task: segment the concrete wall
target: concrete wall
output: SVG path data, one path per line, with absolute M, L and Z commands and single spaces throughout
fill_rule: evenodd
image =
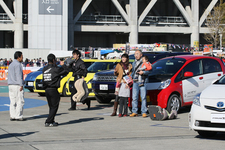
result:
M 29 9 L 28 10 L 29 21 L 28 30 L 28 48 L 48 49 L 55 50 L 68 50 L 68 2 L 64 0 L 58 0 L 64 3 L 61 5 L 54 5 L 50 3 L 52 2 L 56 2 L 50 0 L 50 2 L 48 6 L 53 6 L 49 8 L 51 12 L 52 13 L 41 14 L 39 8 L 44 6 L 40 6 L 38 5 L 43 5 L 42 1 L 36 0 L 29 0 L 28 5 Z M 57 10 L 62 9 L 62 11 L 61 15 L 57 14 L 56 16 L 54 13 L 53 15 L 54 11 L 59 11 Z M 56 8 L 58 7 L 62 6 L 61 7 L 63 8 Z M 55 6 L 55 8 L 52 7 Z
M 40 58 L 40 57 L 46 61 L 47 61 L 47 55 L 49 54 L 50 50 L 51 49 L 0 49 L 0 58 L 5 58 L 10 59 L 8 58 L 14 59 L 14 53 L 17 51 L 21 51 L 23 54 L 24 62 L 26 58 L 30 59 L 39 58 Z

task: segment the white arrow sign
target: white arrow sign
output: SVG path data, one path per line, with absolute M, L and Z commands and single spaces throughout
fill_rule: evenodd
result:
M 50 9 L 51 7 L 50 5 L 47 9 L 48 12 L 51 13 L 51 11 L 54 11 L 54 9 Z

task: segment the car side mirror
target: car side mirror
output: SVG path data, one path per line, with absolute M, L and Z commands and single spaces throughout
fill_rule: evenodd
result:
M 184 73 L 184 77 L 186 78 L 187 77 L 193 77 L 194 76 L 193 72 L 188 72 L 188 71 Z

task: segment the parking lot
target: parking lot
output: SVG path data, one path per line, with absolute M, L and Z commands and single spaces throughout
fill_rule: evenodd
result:
M 177 119 L 161 121 L 153 121 L 149 118 L 142 118 L 141 116 L 133 118 L 129 117 L 111 117 L 112 107 L 113 103 L 107 104 L 100 104 L 93 98 L 91 102 L 91 109 L 87 110 L 87 105 L 78 104 L 76 111 L 68 111 L 70 104 L 70 97 L 62 97 L 61 100 L 59 109 L 55 120 L 60 123 L 58 127 L 46 127 L 43 125 L 48 114 L 48 105 L 24 109 L 24 117 L 28 119 L 25 121 L 9 121 L 9 111 L 0 111 L 0 149 L 14 150 L 15 149 L 29 149 L 33 150 L 38 149 L 42 150 L 55 149 L 80 149 L 84 150 L 95 149 L 130 149 L 148 149 L 155 150 L 153 149 L 162 150 L 169 149 L 173 150 L 180 149 L 224 149 L 224 144 L 225 134 L 219 134 L 215 137 L 210 139 L 201 138 L 196 132 L 188 130 L 188 116 L 189 108 L 182 108 Z M 41 97 L 36 93 L 25 92 L 25 98 L 47 101 L 45 97 Z M 0 97 L 8 97 L 8 93 L 0 93 Z M 0 86 L 5 85 L 6 81 L 1 81 Z

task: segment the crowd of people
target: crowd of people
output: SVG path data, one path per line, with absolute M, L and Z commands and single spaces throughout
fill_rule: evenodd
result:
M 30 59 L 26 58 L 27 59 L 23 60 L 22 65 L 23 63 L 23 67 L 42 67 L 47 65 L 47 63 L 44 59 L 40 58 L 35 59 L 34 57 L 34 59 Z M 7 67 L 11 64 L 13 60 L 10 58 L 11 59 L 4 58 L 6 59 L 0 58 L 0 67 Z M 58 58 L 56 64 L 58 65 L 60 64 L 60 60 Z
M 3 67 L 9 66 L 12 62 L 12 60 L 11 57 L 8 61 L 7 58 L 3 59 L 4 58 L 0 58 L 0 67 L 5 66 Z
M 131 66 L 129 62 L 129 58 L 128 54 L 124 54 L 121 56 L 121 60 L 117 65 L 114 72 L 117 77 L 117 83 L 115 92 L 116 98 L 114 105 L 113 112 L 111 116 L 117 116 L 117 111 L 118 103 L 120 104 L 119 113 L 119 117 L 123 117 L 128 116 L 128 108 L 127 104 L 132 88 L 132 99 L 133 97 L 132 106 L 132 113 L 129 117 L 134 117 L 138 115 L 138 102 L 139 90 L 142 101 L 141 109 L 142 117 L 147 117 L 146 94 L 146 88 L 145 84 L 148 79 L 143 77 L 148 74 L 151 67 L 147 57 L 142 58 L 142 52 L 138 50 L 134 53 L 135 59 Z M 57 112 L 59 106 L 60 96 L 57 89 L 58 89 L 59 85 L 57 84 L 60 79 L 60 75 L 68 73 L 68 66 L 65 65 L 60 67 L 56 64 L 61 62 L 56 59 L 55 54 L 49 54 L 47 58 L 48 62 L 47 66 L 43 70 L 43 85 L 45 88 L 46 94 L 46 98 L 48 102 L 49 106 L 49 114 L 46 120 L 45 125 L 46 127 L 53 126 L 58 126 L 58 124 L 55 120 L 55 116 Z M 23 86 L 24 82 L 22 76 L 22 68 L 21 64 L 23 61 L 23 57 L 22 52 L 16 52 L 14 55 L 14 60 L 10 66 L 8 72 L 9 76 L 8 80 L 10 101 L 10 120 L 24 121 L 23 115 L 24 95 Z M 80 79 L 84 79 L 87 74 L 87 69 L 84 64 L 84 63 L 80 57 L 81 55 L 79 51 L 75 50 L 72 52 L 74 60 L 70 64 L 70 68 L 73 73 L 73 77 L 75 78 L 75 82 Z M 71 95 L 71 108 L 68 110 L 77 110 L 73 107 L 77 105 L 72 100 L 73 95 L 78 91 L 74 88 Z M 141 78 L 141 85 L 138 79 L 131 82 L 126 81 L 126 77 L 135 78 Z M 88 105 L 90 105 L 89 101 L 84 102 Z M 36 66 L 38 61 L 40 62 L 41 58 L 36 61 Z M 17 95 L 14 94 L 17 93 Z

